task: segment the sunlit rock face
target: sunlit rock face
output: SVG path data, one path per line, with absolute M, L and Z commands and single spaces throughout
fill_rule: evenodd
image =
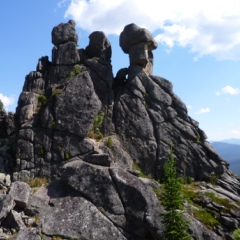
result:
M 90 34 L 88 47 L 78 49 L 78 40 L 74 20 L 53 27 L 52 36 L 53 48 L 51 62 L 47 56 L 38 59 L 36 71 L 31 71 L 26 77 L 18 102 L 15 119 L 16 128 L 15 132 L 16 136 L 15 157 L 13 161 L 11 173 L 13 181 L 24 181 L 41 176 L 53 180 L 49 187 L 42 188 L 38 194 L 28 193 L 27 200 L 21 206 L 21 211 L 28 215 L 36 215 L 42 220 L 42 225 L 38 225 L 37 229 L 46 236 L 61 236 L 68 239 L 106 239 L 151 240 L 162 239 L 163 228 L 162 219 L 163 208 L 152 189 L 161 191 L 155 180 L 161 180 L 164 175 L 163 166 L 169 156 L 171 149 L 176 160 L 178 173 L 184 178 L 199 181 L 215 181 L 216 186 L 201 184 L 201 191 L 211 190 L 228 198 L 235 203 L 239 201 L 240 187 L 239 179 L 229 171 L 227 162 L 220 158 L 208 142 L 204 131 L 200 129 L 197 122 L 188 115 L 186 106 L 174 92 L 172 83 L 166 79 L 153 75 L 154 51 L 157 47 L 157 43 L 149 31 L 134 24 L 127 25 L 120 35 L 120 46 L 125 54 L 129 54 L 129 65 L 119 70 L 114 78 L 111 62 L 112 51 L 110 42 L 104 32 L 96 31 Z M 196 220 L 191 214 L 185 216 L 191 221 L 190 232 L 197 239 L 223 239 L 239 222 L 238 207 L 235 214 L 231 212 L 228 216 L 220 214 L 219 219 L 224 227 L 214 229 L 215 233 Z M 5 221 L 8 227 L 10 215 L 18 225 L 19 236 L 33 236 L 38 238 L 39 232 L 33 229 L 26 230 L 14 209 L 13 196 L 9 197 L 9 204 L 6 197 L 0 196 L 5 205 L 0 210 L 1 221 Z M 0 166 L 4 166 L 4 156 L 6 152 L 0 145 Z M 5 174 L 0 177 L 7 188 L 11 185 Z M 220 207 L 206 203 L 203 197 L 203 205 L 213 210 L 214 206 L 220 211 Z M 139 178 L 139 168 L 148 178 Z

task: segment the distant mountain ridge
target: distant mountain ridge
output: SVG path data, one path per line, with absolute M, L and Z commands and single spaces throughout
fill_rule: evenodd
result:
M 221 157 L 229 162 L 231 171 L 233 171 L 235 174 L 240 175 L 240 143 L 238 144 L 233 144 L 230 142 L 238 143 L 236 142 L 240 142 L 240 140 L 238 139 L 228 139 L 230 140 L 225 140 L 221 141 L 211 142 L 211 144 L 217 152 Z

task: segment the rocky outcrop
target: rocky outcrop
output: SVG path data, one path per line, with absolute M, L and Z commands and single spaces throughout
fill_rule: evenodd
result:
M 197 205 L 187 205 L 186 209 L 196 209 L 191 211 L 186 211 L 185 217 L 191 221 L 189 231 L 195 239 L 218 239 L 227 237 L 232 230 L 239 226 L 238 205 L 240 190 L 240 180 L 229 171 L 227 162 L 220 158 L 208 142 L 205 133 L 199 128 L 198 123 L 188 115 L 186 106 L 173 91 L 172 82 L 152 74 L 153 66 L 153 51 L 158 46 L 150 32 L 133 24 L 127 25 L 120 36 L 120 45 L 124 52 L 129 54 L 130 66 L 119 70 L 114 78 L 111 63 L 111 45 L 104 33 L 98 30 L 89 35 L 89 45 L 84 49 L 77 49 L 78 38 L 75 28 L 75 24 L 72 20 L 67 23 L 56 26 L 52 32 L 53 49 L 51 62 L 47 56 L 39 59 L 36 70 L 29 73 L 26 77 L 22 92 L 19 97 L 18 106 L 16 110 L 16 148 L 12 183 L 6 180 L 6 175 L 2 176 L 3 193 L 7 193 L 14 203 L 8 205 L 5 198 L 3 206 L 0 206 L 0 214 L 4 228 L 3 234 L 12 235 L 11 228 L 18 232 L 17 239 L 23 239 L 27 236 L 38 239 L 41 233 L 47 240 L 49 236 L 59 236 L 69 239 L 98 239 L 161 240 L 163 231 L 162 214 L 164 210 L 155 193 L 161 191 L 159 184 L 164 174 L 163 167 L 172 148 L 177 164 L 178 173 L 184 178 L 196 181 L 214 182 L 216 186 L 208 185 L 199 190 L 199 197 L 190 200 Z M 218 223 L 209 229 L 202 222 L 198 221 L 194 211 L 202 207 L 209 212 L 221 212 L 216 216 Z M 34 194 L 24 182 L 37 177 L 46 177 L 52 182 L 49 186 L 41 188 Z M 227 198 L 230 203 L 236 207 L 236 211 L 225 212 L 216 198 L 206 199 L 210 190 L 220 198 Z M 140 177 L 142 171 L 149 179 Z M 28 230 L 23 226 L 31 226 Z M 9 222 L 14 222 L 13 227 Z

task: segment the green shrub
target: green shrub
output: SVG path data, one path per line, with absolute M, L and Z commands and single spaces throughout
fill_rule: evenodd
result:
M 69 160 L 70 158 L 70 154 L 67 152 L 65 152 L 64 155 L 64 160 Z
M 81 69 L 79 65 L 75 65 L 72 70 L 71 72 L 70 70 L 69 76 L 71 81 L 76 75 L 77 75 L 81 73 Z
M 213 229 L 214 226 L 219 225 L 220 225 L 220 224 L 217 219 L 213 216 L 211 212 L 207 211 L 206 209 L 199 206 L 199 208 L 198 209 L 194 209 L 193 212 L 194 217 L 198 219 L 200 221 L 204 223 L 204 225 L 206 225 L 209 229 Z
M 44 94 L 40 94 L 38 97 L 38 103 L 41 105 L 46 105 L 48 101 L 46 96 Z
M 96 139 L 97 141 L 101 140 L 104 136 L 100 131 L 100 128 L 103 122 L 104 118 L 104 114 L 103 112 L 99 114 L 94 118 L 92 127 L 89 130 L 87 136 L 90 138 Z
M 113 146 L 113 141 L 111 137 L 107 137 L 109 138 L 105 141 L 105 145 L 110 148 Z
M 104 118 L 104 113 L 103 112 L 99 114 L 94 118 L 93 125 L 94 131 L 98 132 L 101 125 L 102 125 Z
M 63 89 L 57 88 L 53 90 L 52 93 L 51 97 L 53 97 L 62 93 L 64 91 L 62 90 Z
M 220 198 L 216 196 L 213 192 L 205 192 L 206 197 L 207 196 L 214 202 L 225 207 L 226 208 L 222 210 L 225 212 L 230 212 L 231 208 L 233 210 L 238 210 L 238 207 L 237 207 L 228 200 L 230 199 L 224 198 Z
M 240 240 L 240 228 L 236 229 L 233 233 L 232 236 L 234 240 Z

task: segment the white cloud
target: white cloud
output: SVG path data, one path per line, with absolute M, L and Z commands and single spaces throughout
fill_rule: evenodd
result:
M 191 109 L 192 107 L 192 105 L 187 105 L 187 109 Z
M 161 0 L 155 0 L 141 1 L 141 3 L 137 0 L 120 0 L 116 1 L 110 0 L 71 0 L 67 10 L 64 16 L 72 18 L 76 21 L 78 27 L 88 31 L 102 30 L 107 34 L 119 34 L 123 29 L 125 25 L 133 22 L 142 27 L 144 27 L 153 32 L 157 30 L 158 34 L 155 37 L 158 42 L 165 45 L 169 48 L 173 48 L 175 46 L 188 47 L 192 52 L 196 53 L 196 59 L 205 55 L 211 55 L 220 60 L 236 60 L 240 59 L 240 26 L 239 0 L 218 0 L 217 5 L 215 1 L 203 0 L 184 0 L 180 1 L 172 0 L 165 1 Z
M 2 102 L 4 106 L 4 108 L 6 108 L 14 104 L 15 100 L 13 97 L 9 97 L 5 96 L 1 93 L 0 94 L 0 99 Z
M 240 90 L 238 88 L 234 88 L 228 85 L 229 86 L 224 86 L 226 87 L 222 88 L 222 92 L 227 94 L 234 95 L 238 95 L 240 92 Z
M 208 108 L 202 108 L 198 111 L 194 113 L 197 114 L 201 114 L 210 112 L 210 109 Z
M 217 91 L 216 93 L 215 91 L 215 93 L 218 97 L 221 93 Z

